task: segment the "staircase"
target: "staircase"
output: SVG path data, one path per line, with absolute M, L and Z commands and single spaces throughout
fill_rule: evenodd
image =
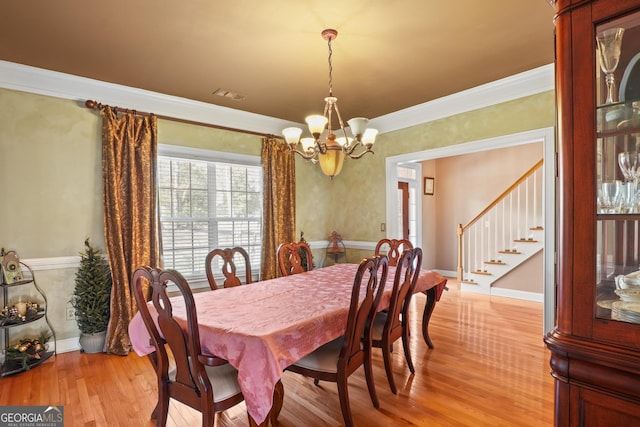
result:
M 543 160 L 541 160 L 517 180 L 467 224 L 458 226 L 458 259 L 457 278 L 461 285 L 461 289 L 480 293 L 491 294 L 492 284 L 544 248 L 544 242 L 543 169 Z

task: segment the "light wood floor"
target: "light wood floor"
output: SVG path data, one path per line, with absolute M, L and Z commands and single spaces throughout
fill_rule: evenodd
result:
M 460 292 L 456 281 L 450 278 L 448 288 L 435 308 L 431 322 L 431 336 L 436 348 L 430 351 L 422 339 L 418 322 L 422 316 L 413 315 L 412 351 L 416 374 L 412 376 L 405 365 L 400 344 L 394 347 L 394 370 L 399 395 L 390 393 L 379 352 L 374 353 L 374 370 L 381 409 L 375 410 L 371 404 L 361 369 L 351 376 L 349 382 L 351 408 L 357 426 L 549 426 L 553 424 L 553 381 L 549 373 L 549 354 L 543 342 L 542 304 Z M 0 380 L 0 405 L 64 405 L 65 426 L 107 426 L 111 427 L 154 426 L 149 417 L 157 398 L 154 373 L 147 359 L 133 353 L 126 357 L 72 352 L 58 355 L 37 368 Z M 285 389 L 284 406 L 278 421 L 284 427 L 339 426 L 342 420 L 335 384 L 321 382 L 317 388 L 312 381 L 286 371 L 282 379 Z M 172 401 L 169 413 L 169 426 L 195 426 L 201 423 L 199 413 Z M 218 417 L 215 425 L 225 427 L 247 426 L 245 406 L 241 404 Z M 424 294 L 414 298 L 413 308 L 421 313 L 425 300 Z

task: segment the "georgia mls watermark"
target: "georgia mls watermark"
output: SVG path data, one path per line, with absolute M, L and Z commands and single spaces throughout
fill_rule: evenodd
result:
M 64 427 L 64 406 L 0 406 L 0 427 Z

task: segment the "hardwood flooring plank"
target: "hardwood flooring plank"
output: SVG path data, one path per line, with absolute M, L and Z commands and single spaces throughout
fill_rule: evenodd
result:
M 407 368 L 400 341 L 395 345 L 391 363 L 399 395 L 391 394 L 387 380 L 381 354 L 377 349 L 373 354 L 374 376 L 381 408 L 376 410 L 372 407 L 362 369 L 349 377 L 349 395 L 355 423 L 359 426 L 519 426 L 526 427 L 553 425 L 553 380 L 549 373 L 549 353 L 543 342 L 543 316 L 541 303 L 460 292 L 455 279 L 449 279 L 449 292 L 444 293 L 431 318 L 430 333 L 436 349 L 428 349 L 422 338 L 420 321 L 425 302 L 425 295 L 417 295 L 412 301 L 410 346 L 416 374 L 412 375 Z M 152 427 L 156 424 L 149 418 L 157 399 L 155 374 L 148 360 L 133 353 L 126 357 L 110 355 L 72 352 L 57 355 L 37 368 L 0 379 L 0 405 L 64 405 L 66 427 Z M 282 427 L 322 427 L 343 425 L 335 383 L 322 382 L 316 387 L 311 380 L 286 371 L 282 378 L 285 390 L 284 404 L 279 420 Z M 180 427 L 201 425 L 201 414 L 180 403 L 171 401 L 167 426 Z M 217 416 L 216 427 L 247 427 L 246 407 L 243 403 Z

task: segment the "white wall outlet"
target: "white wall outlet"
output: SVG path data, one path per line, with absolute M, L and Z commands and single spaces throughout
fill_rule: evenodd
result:
M 66 310 L 66 320 L 75 320 L 75 309 L 72 307 L 68 307 Z

